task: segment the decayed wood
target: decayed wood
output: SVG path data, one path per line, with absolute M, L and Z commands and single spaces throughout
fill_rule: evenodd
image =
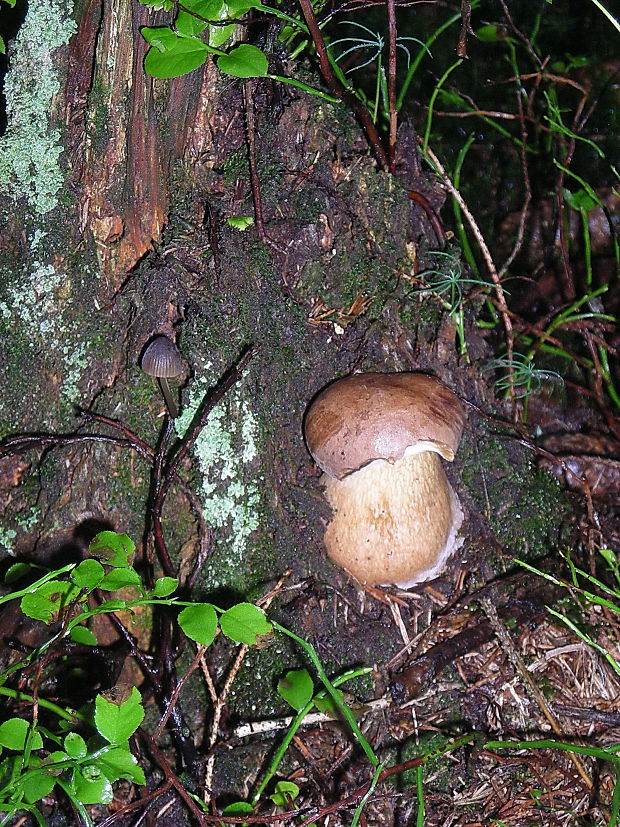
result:
M 129 0 L 115 0 L 102 6 L 101 0 L 88 0 L 77 32 L 70 45 L 68 73 L 65 89 L 65 119 L 68 129 L 68 148 L 73 185 L 77 193 L 80 213 L 79 232 L 94 237 L 102 273 L 104 291 L 112 296 L 123 282 L 126 275 L 161 236 L 169 208 L 168 174 L 173 160 L 184 155 L 190 160 L 203 156 L 209 139 L 207 101 L 213 73 L 212 67 L 167 83 L 155 81 L 144 72 L 143 62 L 148 46 L 140 34 L 140 27 L 158 23 L 151 11 Z M 158 122 L 156 105 L 162 114 Z

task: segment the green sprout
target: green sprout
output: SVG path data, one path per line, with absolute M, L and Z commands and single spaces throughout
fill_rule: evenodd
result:
M 340 21 L 340 25 L 349 25 L 362 30 L 367 33 L 369 37 L 344 37 L 333 41 L 327 46 L 328 50 L 341 44 L 352 44 L 333 59 L 332 64 L 341 81 L 346 86 L 350 85 L 345 79 L 345 75 L 359 70 L 377 61 L 377 78 L 374 101 L 370 102 L 359 88 L 356 93 L 369 109 L 374 122 L 377 122 L 381 105 L 381 116 L 389 119 L 389 114 L 387 102 L 387 82 L 382 57 L 386 44 L 384 37 L 381 33 L 372 30 L 360 23 L 348 21 Z M 344 74 L 338 65 L 347 55 L 360 50 L 369 50 L 369 55 L 366 60 L 348 69 Z M 406 54 L 408 70 L 411 64 L 411 55 L 404 41 L 412 41 L 420 45 L 423 51 L 430 55 L 430 51 L 425 43 L 414 37 L 397 37 L 396 46 Z
M 507 372 L 495 381 L 495 386 L 498 392 L 503 394 L 512 391 L 515 399 L 527 399 L 531 393 L 537 391 L 542 385 L 543 380 L 557 381 L 563 384 L 563 378 L 555 371 L 537 368 L 533 359 L 519 353 L 513 353 L 512 358 L 502 357 L 494 359 L 483 369 L 487 371 L 503 370 Z
M 439 298 L 444 308 L 448 310 L 449 314 L 455 321 L 459 343 L 459 355 L 467 355 L 467 348 L 465 337 L 464 306 L 465 297 L 463 290 L 464 285 L 476 285 L 487 289 L 493 286 L 490 282 L 476 278 L 465 278 L 461 261 L 452 254 L 434 250 L 431 255 L 444 257 L 447 265 L 442 269 L 429 269 L 422 272 L 418 275 L 419 279 L 424 281 L 424 286 L 415 291 L 419 293 L 430 291 Z

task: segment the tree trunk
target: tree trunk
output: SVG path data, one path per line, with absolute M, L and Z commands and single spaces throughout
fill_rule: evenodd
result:
M 120 434 L 85 421 L 78 410 L 93 411 L 124 423 L 149 442 L 156 442 L 163 402 L 155 383 L 138 369 L 141 350 L 156 333 L 177 340 L 187 365 L 177 434 L 184 431 L 204 396 L 248 346 L 258 349 L 244 376 L 213 414 L 195 449 L 197 469 L 193 482 L 214 540 L 206 582 L 244 590 L 292 565 L 299 575 L 323 566 L 313 469 L 301 437 L 303 411 L 313 394 L 332 378 L 355 369 L 432 369 L 450 378 L 433 349 L 427 350 L 409 306 L 406 322 L 396 303 L 410 292 L 416 237 L 429 230 L 406 193 L 413 185 L 437 205 L 439 197 L 416 170 L 415 148 L 401 159 L 401 179 L 377 170 L 354 120 L 343 104 L 327 104 L 272 82 L 223 80 L 210 60 L 203 69 L 169 82 L 155 81 L 141 69 L 146 47 L 138 29 L 153 22 L 153 12 L 128 0 L 86 0 L 77 11 L 77 27 L 59 2 L 47 0 L 29 11 L 11 50 L 7 89 L 9 125 L 1 145 L 5 215 L 2 276 L 3 434 L 51 432 Z M 43 454 L 34 450 L 4 461 L 3 488 L 8 509 L 1 535 L 5 554 L 51 553 L 77 536 L 81 525 L 108 525 L 142 537 L 149 468 L 135 452 L 107 442 L 70 442 Z M 195 516 L 180 493 L 167 520 L 174 556 L 195 554 Z M 262 221 L 242 232 L 227 220 L 254 215 L 257 201 L 262 205 Z M 248 147 L 255 155 L 258 183 L 251 190 Z M 251 112 L 244 106 L 244 84 Z

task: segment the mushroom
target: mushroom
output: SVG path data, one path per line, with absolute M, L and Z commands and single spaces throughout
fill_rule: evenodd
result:
M 464 517 L 458 499 L 447 479 L 440 458 L 453 461 L 464 426 L 464 410 L 458 397 L 438 379 L 421 373 L 367 374 L 354 375 L 334 382 L 317 395 L 307 410 L 304 427 L 307 446 L 317 464 L 326 475 L 324 483 L 326 497 L 334 512 L 324 537 L 329 557 L 365 585 L 395 585 L 407 588 L 438 575 L 453 552 L 462 544 L 456 538 Z
M 142 370 L 147 374 L 157 378 L 166 403 L 170 418 L 176 418 L 179 414 L 178 406 L 174 400 L 167 380 L 182 373 L 185 367 L 178 349 L 174 342 L 165 335 L 157 335 L 149 344 L 144 351 L 141 361 Z

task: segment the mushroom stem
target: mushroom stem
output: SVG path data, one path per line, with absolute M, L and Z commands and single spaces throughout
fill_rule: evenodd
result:
M 173 419 L 179 417 L 179 409 L 173 397 L 167 378 L 163 377 L 158 378 L 160 388 L 164 397 L 169 416 Z
M 329 477 L 324 480 L 326 495 L 334 513 L 325 535 L 325 541 L 330 558 L 355 576 L 360 582 L 370 585 L 396 584 L 404 589 L 431 578 L 444 566 L 446 560 L 457 547 L 456 534 L 463 518 L 458 501 L 447 479 L 438 454 L 424 450 L 391 463 L 383 460 L 376 460 L 341 480 Z

